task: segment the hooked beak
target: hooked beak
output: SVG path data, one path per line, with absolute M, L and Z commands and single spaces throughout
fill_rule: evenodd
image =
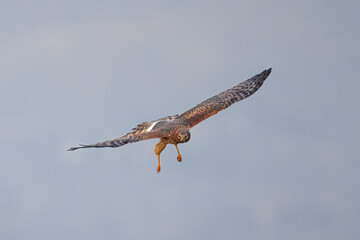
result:
M 185 140 L 184 139 L 184 136 L 181 136 L 181 141 Z

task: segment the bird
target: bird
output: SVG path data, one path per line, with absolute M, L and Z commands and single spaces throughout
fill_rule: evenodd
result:
M 161 169 L 160 160 L 160 155 L 167 145 L 171 144 L 175 145 L 178 155 L 177 160 L 182 163 L 182 157 L 178 149 L 178 145 L 189 141 L 191 136 L 190 129 L 206 119 L 229 107 L 233 104 L 254 94 L 263 84 L 273 69 L 269 68 L 229 89 L 211 97 L 185 112 L 184 113 L 165 117 L 152 121 L 143 122 L 139 124 L 128 133 L 122 137 L 93 144 L 86 145 L 80 144 L 76 147 L 69 148 L 68 151 L 73 151 L 78 149 L 93 148 L 119 147 L 131 143 L 155 138 L 159 138 L 160 140 L 156 145 L 154 151 L 158 159 L 158 163 L 156 171 L 159 173 Z

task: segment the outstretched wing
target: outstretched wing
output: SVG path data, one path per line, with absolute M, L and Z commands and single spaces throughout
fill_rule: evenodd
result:
M 168 123 L 172 122 L 178 115 L 170 116 L 159 119 L 154 121 L 146 122 L 137 125 L 137 127 L 133 128 L 134 131 L 130 132 L 122 137 L 94 144 L 86 145 L 80 144 L 80 146 L 68 149 L 68 151 L 71 151 L 82 148 L 95 148 L 114 147 L 118 147 L 122 146 L 126 144 L 140 141 L 155 138 L 159 138 L 167 136 L 169 133 L 164 126 Z M 159 126 L 158 123 L 162 123 Z
M 270 68 L 241 83 L 221 93 L 206 100 L 187 111 L 179 116 L 178 119 L 183 122 L 186 126 L 190 128 L 196 125 L 202 121 L 214 115 L 220 111 L 225 109 L 230 106 L 234 103 L 239 101 L 251 95 L 257 91 L 262 85 L 265 80 L 271 72 L 271 68 Z

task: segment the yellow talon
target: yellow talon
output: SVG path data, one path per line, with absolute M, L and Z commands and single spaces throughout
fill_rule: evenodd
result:
M 161 169 L 160 164 L 160 155 L 158 155 L 158 164 L 157 169 L 157 173 L 158 175 Z
M 182 157 L 178 149 L 177 144 L 175 145 L 178 153 L 177 160 L 180 162 L 182 162 Z

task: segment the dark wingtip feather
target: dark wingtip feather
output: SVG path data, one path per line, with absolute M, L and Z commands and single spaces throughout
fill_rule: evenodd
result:
M 265 70 L 259 74 L 255 76 L 256 81 L 255 79 L 255 81 L 260 83 L 262 84 L 267 78 L 270 74 L 272 70 L 272 68 L 268 68 L 270 69 Z
M 260 74 L 263 75 L 266 77 L 269 76 L 272 70 L 272 68 L 268 68 L 270 69 L 265 70 Z
M 79 144 L 81 146 L 77 147 L 72 147 L 67 150 L 68 151 L 72 151 L 82 148 L 84 148 L 89 147 L 87 145 Z
M 79 148 L 77 147 L 72 147 L 67 150 L 68 151 L 73 151 Z

